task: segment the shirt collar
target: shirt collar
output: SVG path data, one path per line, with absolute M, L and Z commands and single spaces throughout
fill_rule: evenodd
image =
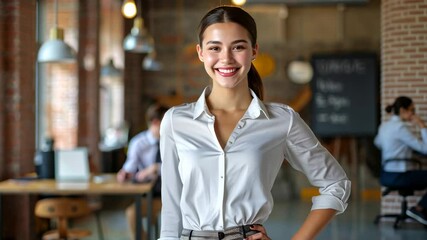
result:
M 146 132 L 147 139 L 149 143 L 153 145 L 157 144 L 159 140 L 157 139 L 156 138 L 150 130 L 148 129 Z
M 250 88 L 250 93 L 253 98 L 246 112 L 244 117 L 250 118 L 254 119 L 260 117 L 261 113 L 268 119 L 269 119 L 269 115 L 263 102 L 256 96 L 255 92 L 253 92 Z M 207 113 L 205 114 L 211 115 L 207 106 L 206 101 L 206 97 L 210 94 L 211 90 L 211 86 L 207 86 L 203 91 L 201 95 L 196 102 L 193 114 L 193 119 L 195 119 L 199 117 L 202 113 Z
M 250 92 L 253 98 L 251 103 L 248 108 L 246 115 L 250 118 L 254 119 L 258 118 L 261 114 L 261 113 L 268 119 L 270 119 L 268 112 L 263 102 L 260 100 L 252 89 L 250 89 Z
M 390 120 L 395 121 L 402 121 L 400 117 L 401 116 L 396 115 L 392 115 L 390 119 Z
M 193 114 L 193 119 L 195 119 L 197 118 L 204 112 L 209 115 L 211 115 L 209 112 L 206 102 L 206 97 L 210 94 L 211 90 L 212 89 L 208 86 L 207 88 L 206 86 L 201 95 L 196 102 Z

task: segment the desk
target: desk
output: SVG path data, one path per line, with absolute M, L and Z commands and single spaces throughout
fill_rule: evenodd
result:
M 115 174 L 104 174 L 102 175 L 92 177 L 89 182 L 82 183 L 58 182 L 53 179 L 43 179 L 21 180 L 10 179 L 0 182 L 0 194 L 36 194 L 69 195 L 135 195 L 136 225 L 135 239 L 142 239 L 141 232 L 142 223 L 141 208 L 141 199 L 143 195 L 146 195 L 148 199 L 147 204 L 148 215 L 147 217 L 148 223 L 151 223 L 152 211 L 152 192 L 151 190 L 154 185 L 154 182 L 145 183 L 143 184 L 119 183 L 116 181 Z M 147 235 L 149 239 L 151 236 L 151 224 L 147 224 Z M 2 239 L 3 227 L 1 220 L 0 221 L 0 240 Z M 1 216 L 1 201 L 0 204 L 0 220 Z

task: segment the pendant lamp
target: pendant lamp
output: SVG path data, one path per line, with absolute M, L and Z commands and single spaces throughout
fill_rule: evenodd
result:
M 232 0 L 231 2 L 235 5 L 239 6 L 243 6 L 246 2 L 246 0 Z
M 144 21 L 142 17 L 142 4 L 143 3 L 139 2 L 140 6 L 140 11 L 138 11 L 138 16 L 134 20 L 134 24 L 132 28 L 130 33 L 126 36 L 123 43 L 123 47 L 125 51 L 133 52 L 138 53 L 151 53 L 154 49 L 154 40 L 150 34 L 146 30 L 144 26 Z
M 124 0 L 121 11 L 122 11 L 123 16 L 127 18 L 132 18 L 136 16 L 137 12 L 137 9 L 134 0 Z
M 146 57 L 144 57 L 142 65 L 143 69 L 149 71 L 159 71 L 163 69 L 163 64 L 156 59 L 156 53 L 155 51 L 151 51 Z
M 310 62 L 306 61 L 301 58 L 296 59 L 290 62 L 287 68 L 288 76 L 291 81 L 298 84 L 305 84 L 311 81 L 313 76 L 313 68 Z
M 157 55 L 154 44 L 153 45 L 153 49 L 148 55 L 144 57 L 142 64 L 143 69 L 149 71 L 159 71 L 163 69 L 163 64 L 159 61 L 158 61 L 156 57 Z M 150 30 L 153 30 L 154 21 L 152 15 L 152 11 L 149 12 L 150 24 Z M 150 1 L 150 6 L 153 6 L 152 1 Z
M 153 51 L 154 46 L 153 48 L 154 41 L 152 37 L 148 34 L 146 30 L 143 26 L 143 18 L 141 17 L 136 17 L 134 20 L 134 25 L 132 29 L 131 28 L 131 33 L 126 36 L 123 43 L 124 50 L 132 52 L 141 53 L 148 53 L 152 51 Z
M 76 54 L 74 50 L 70 46 L 64 42 L 64 33 L 63 29 L 59 28 L 57 22 L 58 22 L 57 18 L 58 6 L 57 0 L 55 2 L 55 21 L 54 26 L 50 30 L 50 36 L 49 40 L 44 43 L 40 48 L 38 54 L 37 61 L 43 63 L 67 62 L 75 60 L 75 56 Z
M 107 64 L 102 67 L 100 73 L 102 77 L 106 76 L 111 77 L 117 77 L 121 76 L 122 73 L 121 70 L 115 67 L 114 62 L 112 58 L 110 58 Z
M 106 65 L 102 66 L 100 72 L 101 77 L 119 77 L 122 75 L 122 71 L 119 69 L 115 67 L 113 57 L 110 57 Z M 110 15 L 109 16 L 110 21 L 109 26 L 109 44 L 111 47 L 112 43 L 112 32 L 113 34 L 112 26 L 114 25 L 113 22 L 113 17 L 114 19 L 113 12 L 113 1 L 111 0 L 110 3 L 109 10 Z

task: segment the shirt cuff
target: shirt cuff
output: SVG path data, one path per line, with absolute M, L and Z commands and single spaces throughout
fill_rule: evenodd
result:
M 340 214 L 344 212 L 348 205 L 349 204 L 345 203 L 336 197 L 327 195 L 320 195 L 312 198 L 313 205 L 311 210 L 322 209 L 333 209 L 337 211 L 337 214 Z

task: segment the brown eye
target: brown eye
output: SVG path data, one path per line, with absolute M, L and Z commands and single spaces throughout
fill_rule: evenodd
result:
M 241 51 L 245 49 L 246 49 L 246 47 L 242 45 L 238 45 L 234 47 L 233 46 L 233 50 L 237 51 Z
M 214 47 L 209 47 L 208 50 L 213 51 L 219 51 L 219 47 L 212 46 Z

